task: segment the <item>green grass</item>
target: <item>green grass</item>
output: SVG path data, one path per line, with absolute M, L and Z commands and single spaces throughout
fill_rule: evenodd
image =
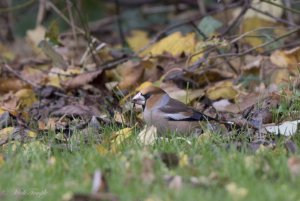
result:
M 92 185 L 92 177 L 95 170 L 100 169 L 105 175 L 111 193 L 115 194 L 122 200 L 183 200 L 205 200 L 254 200 L 258 201 L 273 200 L 299 200 L 300 194 L 300 180 L 291 178 L 287 164 L 289 155 L 279 139 L 276 149 L 268 149 L 258 152 L 252 152 L 247 149 L 239 151 L 234 148 L 228 148 L 227 143 L 222 137 L 215 135 L 201 142 L 195 138 L 188 138 L 192 144 L 173 138 L 169 141 L 162 140 L 150 146 L 144 146 L 136 141 L 136 133 L 128 138 L 119 148 L 119 152 L 115 153 L 108 152 L 104 154 L 97 151 L 97 143 L 90 142 L 86 143 L 82 142 L 78 144 L 75 135 L 68 148 L 61 147 L 59 143 L 55 142 L 53 134 L 36 141 L 22 145 L 13 142 L 1 148 L 1 154 L 4 158 L 4 162 L 0 166 L 0 192 L 6 195 L 0 200 L 27 200 L 34 201 L 47 200 L 52 201 L 61 200 L 69 194 L 74 193 L 90 193 Z M 183 156 L 188 157 L 188 162 L 168 168 L 159 156 L 163 153 L 173 153 L 184 161 Z M 147 184 L 142 180 L 144 157 L 149 158 L 154 161 L 153 167 L 154 181 Z M 164 179 L 165 175 L 180 175 L 183 180 L 180 190 L 170 189 Z M 233 183 L 239 188 L 246 190 L 246 195 L 240 197 L 226 190 L 226 186 Z M 189 181 L 193 176 L 201 181 L 199 185 L 194 185 Z M 109 136 L 111 132 L 109 128 L 105 133 L 104 142 Z

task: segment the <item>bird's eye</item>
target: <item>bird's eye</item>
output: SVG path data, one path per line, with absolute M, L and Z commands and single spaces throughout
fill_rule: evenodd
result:
M 149 97 L 150 99 L 151 94 L 149 93 L 145 94 L 140 94 L 147 100 Z

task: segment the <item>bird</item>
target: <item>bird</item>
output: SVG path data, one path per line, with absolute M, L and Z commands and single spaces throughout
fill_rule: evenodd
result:
M 169 132 L 167 131 L 182 133 L 190 133 L 197 128 L 199 128 L 201 121 L 219 121 L 212 117 L 206 115 L 192 108 L 177 100 L 170 97 L 167 92 L 160 88 L 155 86 L 149 86 L 140 90 L 132 99 L 133 104 L 141 105 L 143 109 L 143 118 L 147 125 L 156 127 L 158 132 Z

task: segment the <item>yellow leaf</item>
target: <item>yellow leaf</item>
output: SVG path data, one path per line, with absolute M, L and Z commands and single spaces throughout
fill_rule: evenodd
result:
M 206 132 L 203 133 L 198 137 L 197 142 L 199 142 L 201 144 L 209 142 L 212 136 L 211 132 L 206 131 Z
M 142 48 L 149 43 L 148 33 L 144 31 L 138 30 L 135 30 L 131 31 L 131 36 L 126 38 L 127 41 L 130 47 L 136 52 Z
M 33 131 L 29 130 L 28 132 L 27 130 L 27 136 L 32 137 L 30 138 L 34 138 L 37 137 L 37 133 Z
M 180 167 L 184 167 L 188 165 L 189 165 L 189 159 L 187 155 L 181 152 L 180 154 L 179 152 L 179 165 Z
M 125 128 L 123 129 L 122 129 L 112 134 L 111 145 L 111 150 L 114 152 L 116 152 L 118 148 L 126 139 L 132 135 L 133 128 Z
M 207 97 L 212 100 L 215 100 L 223 98 L 224 99 L 234 99 L 238 95 L 238 91 L 234 88 L 233 83 L 229 81 L 223 81 L 225 82 L 220 82 L 213 87 L 209 88 L 206 93 Z
M 1 44 L 0 45 L 0 54 L 2 58 L 8 61 L 13 61 L 15 58 L 16 57 L 15 54 L 11 51 L 5 46 Z
M 0 109 L 0 115 L 1 115 L 6 112 L 6 111 L 1 108 Z
M 7 140 L 9 137 L 13 132 L 14 131 L 14 127 L 7 127 L 5 128 L 0 130 L 0 139 L 3 140 Z
M 300 60 L 300 47 L 297 47 L 290 50 L 277 50 L 272 53 L 270 57 L 271 62 L 279 67 L 281 67 L 293 69 L 293 70 L 298 68 Z M 299 72 L 298 70 L 297 72 Z
M 23 89 L 19 90 L 19 91 L 15 93 L 15 95 L 18 99 L 18 104 L 17 109 L 23 109 L 27 107 L 31 107 L 30 106 L 37 101 L 34 91 L 31 89 Z
M 99 154 L 101 155 L 105 155 L 109 152 L 107 148 L 100 144 L 101 145 L 97 145 L 96 148 Z
M 151 47 L 141 54 L 144 55 L 148 54 L 155 55 L 160 55 L 164 53 L 165 52 L 167 52 L 173 55 L 173 56 L 177 56 L 183 53 L 183 52 L 187 54 L 192 54 L 194 51 L 196 42 L 195 37 L 195 33 L 190 33 L 185 36 L 184 36 L 179 32 L 175 32 L 157 42 Z
M 248 35 L 268 35 L 268 36 L 273 38 L 281 35 L 285 33 L 286 29 L 278 24 L 274 22 L 256 17 L 250 17 L 252 18 L 247 18 L 242 21 L 241 28 L 242 33 L 241 34 L 250 32 L 249 33 Z M 242 40 L 248 43 L 253 47 L 256 47 L 268 41 L 270 41 L 270 38 L 264 37 L 246 37 Z M 276 29 L 264 29 L 266 30 L 259 29 L 263 27 L 280 27 Z M 257 50 L 262 50 L 262 48 L 261 48 Z M 253 30 L 258 30 L 254 32 L 253 31 Z

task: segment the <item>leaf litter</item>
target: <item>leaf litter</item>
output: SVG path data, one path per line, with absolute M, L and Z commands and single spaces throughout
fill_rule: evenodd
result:
M 146 147 L 168 140 L 168 136 L 159 135 L 155 127 L 143 127 L 140 111 L 134 112 L 130 100 L 135 93 L 147 85 L 155 85 L 164 89 L 174 98 L 223 121 L 233 122 L 234 129 L 206 126 L 228 141 L 228 147 L 234 146 L 238 149 L 245 144 L 248 149 L 256 153 L 278 146 L 273 136 L 294 136 L 298 134 L 299 119 L 291 114 L 299 112 L 299 108 L 290 108 L 290 104 L 298 104 L 291 96 L 299 97 L 298 87 L 299 83 L 299 46 L 295 45 L 290 48 L 285 48 L 284 44 L 298 37 L 293 35 L 288 35 L 288 25 L 283 23 L 286 20 L 274 21 L 282 16 L 282 8 L 273 9 L 271 5 L 264 2 L 253 1 L 239 24 L 238 20 L 243 12 L 243 7 L 239 6 L 229 16 L 231 24 L 226 22 L 217 14 L 208 15 L 191 23 L 195 29 L 184 30 L 168 28 L 161 30 L 154 26 L 151 31 L 132 29 L 123 36 L 131 49 L 121 48 L 115 33 L 110 35 L 109 39 L 104 35 L 98 40 L 93 36 L 87 40 L 86 33 L 61 33 L 55 42 L 45 36 L 46 27 L 41 25 L 27 32 L 27 38 L 21 42 L 26 45 L 27 52 L 12 51 L 13 47 L 0 44 L 1 57 L 0 110 L 0 145 L 4 146 L 12 141 L 27 143 L 40 139 L 49 132 L 54 132 L 57 143 L 65 144 L 72 140 L 79 141 L 76 135 L 85 135 L 90 132 L 87 128 L 93 128 L 93 134 L 98 135 L 97 150 L 100 154 L 112 153 L 117 154 L 122 151 L 122 146 L 130 138 L 136 138 L 138 143 Z M 168 189 L 179 191 L 186 182 L 195 186 L 207 187 L 217 180 L 234 200 L 241 200 L 248 196 L 248 190 L 236 183 L 217 176 L 199 177 L 191 177 L 189 181 L 181 175 L 165 176 Z M 159 158 L 143 157 L 141 180 L 149 185 L 156 181 L 154 163 L 159 159 L 168 169 L 192 165 L 189 156 L 163 152 L 158 154 Z M 118 196 L 108 193 L 107 180 L 98 169 L 94 174 L 93 185 L 93 192 L 89 195 L 76 194 L 69 196 L 69 200 L 118 200 Z M 299 158 L 291 156 L 287 163 L 292 177 L 299 176 Z M 213 133 L 204 129 L 197 138 L 197 143 L 203 144 L 211 142 Z M 263 167 L 263 171 L 268 172 L 268 164 L 251 158 L 245 158 L 245 164 L 255 169 L 257 164 Z M 293 153 L 297 152 L 297 145 L 288 137 L 284 142 L 287 152 Z M 104 132 L 106 126 L 112 126 L 118 129 L 105 138 Z M 180 136 L 174 140 L 191 145 L 190 140 Z M 255 11 L 266 7 L 272 10 L 271 14 Z M 241 142 L 238 137 L 230 139 L 233 135 L 246 137 L 246 142 Z M 258 33 L 258 37 L 249 35 Z M 0 154 L 0 161 L 5 161 Z M 69 149 L 67 145 L 62 149 Z

